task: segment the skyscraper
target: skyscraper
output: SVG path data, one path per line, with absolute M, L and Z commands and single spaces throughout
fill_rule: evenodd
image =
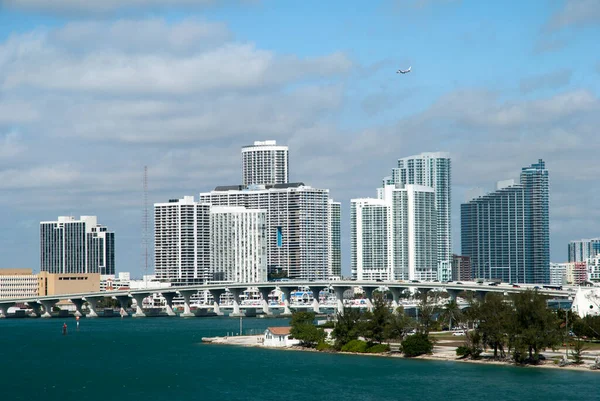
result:
M 329 244 L 328 248 L 329 252 L 329 262 L 328 275 L 331 277 L 341 277 L 341 206 L 340 202 L 336 202 L 329 198 L 328 223 L 329 231 L 328 238 Z
M 158 279 L 178 285 L 198 284 L 209 281 L 256 282 L 266 281 L 266 251 L 265 222 L 266 214 L 264 210 L 250 210 L 243 207 L 216 206 L 194 201 L 193 196 L 187 196 L 181 199 L 175 199 L 168 202 L 155 204 L 155 273 Z
M 71 216 L 60 216 L 57 221 L 50 221 L 40 222 L 40 270 L 51 273 L 97 273 L 105 275 L 115 274 L 115 261 L 114 232 L 108 231 L 106 227 L 97 224 L 97 216 L 83 216 L 78 220 Z
M 363 198 L 351 200 L 351 271 L 353 280 L 390 280 L 393 276 L 391 224 L 390 204 L 382 199 Z
M 524 189 L 526 209 L 525 217 L 527 226 L 529 230 L 526 237 L 530 251 L 526 254 L 532 267 L 530 278 L 530 282 L 537 283 L 548 283 L 550 279 L 549 272 L 550 257 L 549 244 L 549 199 L 548 172 L 545 168 L 545 162 L 540 158 L 537 163 L 522 168 L 520 179 L 522 185 Z
M 568 245 L 568 262 L 584 262 L 588 261 L 588 259 L 596 257 L 596 255 L 600 254 L 600 238 L 594 238 L 590 239 L 584 239 L 571 241 Z
M 433 280 L 437 278 L 437 212 L 435 208 L 435 194 L 432 188 L 419 185 L 387 185 L 378 191 L 378 199 L 367 198 L 351 200 L 351 241 L 352 271 L 354 279 L 415 280 Z
M 332 231 L 329 218 L 329 190 L 316 189 L 301 183 L 291 183 L 289 184 L 238 186 L 226 186 L 216 187 L 213 191 L 200 194 L 200 202 L 218 206 L 243 206 L 249 209 L 262 209 L 266 211 L 267 262 L 269 274 L 283 274 L 292 279 L 327 279 L 329 274 L 329 236 Z
M 451 264 L 452 256 L 451 225 L 451 161 L 449 153 L 443 152 L 428 152 L 399 159 L 397 168 L 393 169 L 391 177 L 384 178 L 384 186 L 386 183 L 405 184 L 414 184 L 433 188 L 435 193 L 435 205 L 437 216 L 437 241 L 438 252 L 437 263 L 446 262 Z
M 212 206 L 210 217 L 210 267 L 212 279 L 216 281 L 226 281 L 250 283 L 267 281 L 266 232 L 266 214 L 265 210 L 249 209 L 242 207 Z
M 274 140 L 266 141 L 255 141 L 253 145 L 245 146 L 241 149 L 242 159 L 242 185 L 247 186 L 256 184 L 261 185 L 288 184 L 289 178 L 289 158 L 287 146 L 278 146 Z
M 165 203 L 154 203 L 155 253 L 155 274 L 158 280 L 169 282 L 175 285 L 184 285 L 199 284 L 212 279 L 210 272 L 210 205 L 202 204 L 195 202 L 193 196 L 186 196 L 181 199 L 172 199 Z
M 500 182 L 495 192 L 474 199 L 461 205 L 461 240 L 462 256 L 470 256 L 473 277 L 486 279 L 497 278 L 505 282 L 536 283 L 549 283 L 549 265 L 548 174 L 543 161 L 539 159 L 538 163 L 522 169 L 519 185 L 509 181 Z

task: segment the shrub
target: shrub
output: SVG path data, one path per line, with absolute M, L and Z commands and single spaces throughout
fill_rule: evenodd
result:
M 326 342 L 322 341 L 317 344 L 316 349 L 319 351 L 329 351 L 333 350 L 333 347 L 329 344 Z
M 479 348 L 475 346 L 471 347 L 467 345 L 460 345 L 456 350 L 456 355 L 464 358 L 469 357 L 473 359 L 478 359 L 482 353 L 482 349 Z
M 365 351 L 368 353 L 380 353 L 389 352 L 390 350 L 390 348 L 388 344 L 377 344 L 370 347 Z
M 318 326 L 319 328 L 326 329 L 331 328 L 332 330 L 335 326 L 335 322 L 331 321 L 330 321 L 325 322 L 325 323 Z
M 367 349 L 367 344 L 365 341 L 357 340 L 353 340 L 343 346 L 341 350 L 344 352 L 346 352 L 365 353 Z
M 471 351 L 469 347 L 462 345 L 463 346 L 459 346 L 456 350 L 456 355 L 459 356 L 466 357 L 470 355 L 471 353 Z
M 402 347 L 402 351 L 406 357 L 413 357 L 425 354 L 431 353 L 433 349 L 433 344 L 427 335 L 423 333 L 418 333 L 409 336 L 401 343 Z

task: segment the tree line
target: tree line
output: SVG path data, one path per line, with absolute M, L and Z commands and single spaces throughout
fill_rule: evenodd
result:
M 490 350 L 493 359 L 510 360 L 520 364 L 538 364 L 545 349 L 555 349 L 564 344 L 571 344 L 570 357 L 576 362 L 581 362 L 581 354 L 586 347 L 579 338 L 600 339 L 600 317 L 588 317 L 581 319 L 570 311 L 549 309 L 547 305 L 547 297 L 532 290 L 506 296 L 498 293 L 488 293 L 484 299 L 478 300 L 469 293 L 460 294 L 468 300 L 468 307 L 461 311 L 455 300 L 450 299 L 442 306 L 438 306 L 439 293 L 420 294 L 417 304 L 418 318 L 410 317 L 401 306 L 392 312 L 388 303 L 381 294 L 374 295 L 372 312 L 346 307 L 342 313 L 338 313 L 336 321 L 327 326 L 333 328 L 328 342 L 324 329 L 313 325 L 315 314 L 308 312 L 295 312 L 291 320 L 291 335 L 300 341 L 302 346 L 331 351 L 366 352 L 384 352 L 390 350 L 390 344 L 399 345 L 399 351 L 409 357 L 432 353 L 435 340 L 430 335 L 431 330 L 450 329 L 459 325 L 466 328 L 464 344 L 456 348 L 457 355 L 464 358 L 480 358 L 484 350 Z

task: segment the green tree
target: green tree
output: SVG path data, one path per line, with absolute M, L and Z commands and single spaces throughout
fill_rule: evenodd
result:
M 386 329 L 392 315 L 386 302 L 380 294 L 376 294 L 373 298 L 373 311 L 365 314 L 364 333 L 364 337 L 372 342 L 381 343 L 386 339 Z
M 487 346 L 493 349 L 494 353 L 494 358 L 505 358 L 505 346 L 508 340 L 509 321 L 512 314 L 512 308 L 505 300 L 503 294 L 493 293 L 488 293 L 484 301 L 479 305 L 478 312 L 479 323 L 476 331 L 480 333 L 483 345 Z
M 401 306 L 397 308 L 396 313 L 391 315 L 387 323 L 385 333 L 385 339 L 398 339 L 402 340 L 410 331 L 416 327 L 416 322 L 409 316 L 405 313 L 404 308 Z
M 321 329 L 316 327 L 313 323 L 316 314 L 312 312 L 293 312 L 290 324 L 291 327 L 290 332 L 291 337 L 300 341 L 302 346 L 308 347 L 312 347 L 325 340 L 325 332 Z
M 586 347 L 585 342 L 580 338 L 576 338 L 573 345 L 571 352 L 570 350 L 570 355 L 573 360 L 574 364 L 582 364 L 583 362 L 583 356 L 582 356 L 584 351 L 588 350 L 588 347 Z
M 344 308 L 343 313 L 337 313 L 337 321 L 331 335 L 335 340 L 335 348 L 339 350 L 346 344 L 353 340 L 357 340 L 362 331 L 362 324 L 363 324 L 361 312 L 357 309 L 349 308 Z
M 434 296 L 429 296 L 428 292 L 426 292 L 420 296 L 418 307 L 418 319 L 417 330 L 422 333 L 428 335 L 431 329 L 434 324 L 434 317 L 437 311 L 436 301 Z
M 452 330 L 453 324 L 458 324 L 461 320 L 463 316 L 460 308 L 457 303 L 455 299 L 450 299 L 442 309 L 440 316 L 441 320 L 445 322 L 447 321 L 449 330 Z
M 408 336 L 401 342 L 402 350 L 403 354 L 407 357 L 413 357 L 425 354 L 430 354 L 433 349 L 433 344 L 426 333 L 417 333 L 416 334 Z
M 511 332 L 514 343 L 514 353 L 515 361 L 522 363 L 528 361 L 536 364 L 539 360 L 539 353 L 547 348 L 555 348 L 561 343 L 563 337 L 560 332 L 560 321 L 556 313 L 547 308 L 546 297 L 535 291 L 528 290 L 513 295 L 514 313 L 511 314 L 511 322 L 509 322 L 509 330 Z

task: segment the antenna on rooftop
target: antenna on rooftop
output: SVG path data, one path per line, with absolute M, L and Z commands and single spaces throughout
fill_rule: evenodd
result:
M 148 230 L 149 226 L 148 221 L 148 170 L 147 166 L 144 166 L 143 183 L 143 202 L 142 225 L 142 236 L 143 260 L 144 280 L 148 279 L 147 278 L 148 272 L 148 256 L 149 234 Z

